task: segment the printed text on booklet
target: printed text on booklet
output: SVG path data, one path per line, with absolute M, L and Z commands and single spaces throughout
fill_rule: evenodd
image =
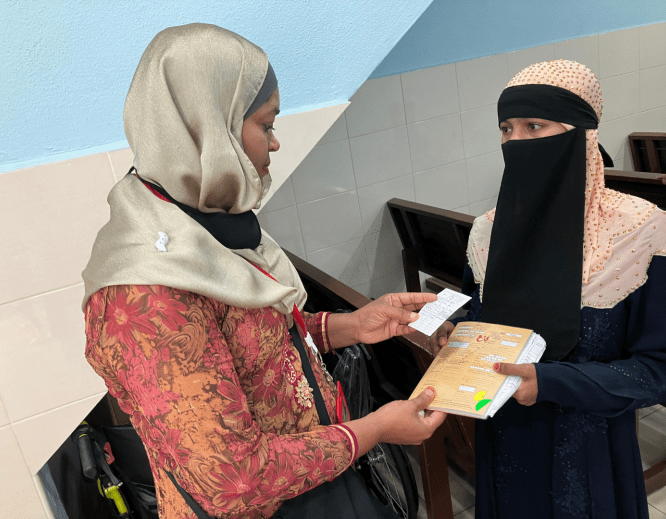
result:
M 455 328 L 446 347 L 442 348 L 413 392 L 410 398 L 414 398 L 429 386 L 435 387 L 436 396 L 429 408 L 455 414 L 465 415 L 484 419 L 493 415 L 513 394 L 521 383 L 521 377 L 497 375 L 492 368 L 493 363 L 502 362 L 519 364 L 538 362 L 545 350 L 545 341 L 537 334 L 530 330 L 478 322 L 461 322 Z

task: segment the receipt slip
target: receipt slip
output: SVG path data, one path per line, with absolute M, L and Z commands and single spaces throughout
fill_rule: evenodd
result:
M 537 362 L 542 356 L 547 345 L 542 337 L 531 330 L 478 322 L 461 322 L 455 327 L 446 346 L 442 348 L 411 395 L 410 399 L 415 397 L 429 386 L 435 387 L 436 393 L 435 399 L 428 408 L 449 413 L 484 419 L 493 416 L 516 391 L 523 379 L 518 376 L 509 376 L 497 374 L 492 368 L 494 363 L 499 362 L 520 364 Z
M 429 337 L 457 310 L 469 301 L 471 297 L 465 295 L 449 289 L 445 289 L 437 294 L 437 300 L 433 302 L 425 304 L 420 311 L 418 320 L 409 324 L 410 327 L 423 333 Z

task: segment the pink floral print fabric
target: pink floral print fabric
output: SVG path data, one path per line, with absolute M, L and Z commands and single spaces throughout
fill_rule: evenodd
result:
M 342 425 L 320 426 L 310 387 L 303 375 L 300 358 L 290 338 L 284 316 L 272 308 L 252 309 L 236 308 L 197 294 L 157 285 L 147 286 L 110 286 L 93 294 L 86 306 L 86 357 L 93 368 L 105 381 L 112 395 L 116 397 L 144 442 L 156 484 L 160 517 L 167 519 L 192 519 L 196 518 L 162 470 L 171 471 L 178 481 L 210 515 L 231 518 L 269 518 L 284 499 L 292 498 L 325 481 L 331 480 L 349 467 L 355 456 L 355 441 L 349 429 Z M 330 416 L 335 420 L 336 390 L 313 355 L 307 351 Z M 327 314 L 305 314 L 306 325 L 319 349 L 329 350 L 325 329 Z

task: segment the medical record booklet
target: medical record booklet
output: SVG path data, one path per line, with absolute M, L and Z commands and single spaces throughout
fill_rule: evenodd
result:
M 484 419 L 493 416 L 516 391 L 523 379 L 518 376 L 509 376 L 497 374 L 493 369 L 494 362 L 520 364 L 537 362 L 544 353 L 546 344 L 543 338 L 531 330 L 479 322 L 460 322 L 453 331 L 446 346 L 442 348 L 411 395 L 410 399 L 415 397 L 429 386 L 435 387 L 436 397 L 428 409 L 444 411 L 450 413 Z

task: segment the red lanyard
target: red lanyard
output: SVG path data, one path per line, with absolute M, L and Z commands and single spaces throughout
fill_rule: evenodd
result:
M 343 423 L 349 420 L 349 412 L 348 408 L 341 384 L 340 384 L 339 380 L 336 385 L 338 393 L 336 400 L 336 415 L 339 423 Z M 294 305 L 292 313 L 294 319 L 301 331 L 303 336 L 307 338 L 306 342 L 311 340 L 302 315 L 295 303 Z M 274 281 L 278 282 L 273 276 L 255 264 L 250 263 L 256 268 Z
M 304 319 L 301 313 L 294 302 L 292 313 L 293 317 L 304 337 L 308 335 Z M 252 263 L 251 263 L 254 267 L 273 280 L 279 283 L 272 275 L 264 270 L 260 267 Z

